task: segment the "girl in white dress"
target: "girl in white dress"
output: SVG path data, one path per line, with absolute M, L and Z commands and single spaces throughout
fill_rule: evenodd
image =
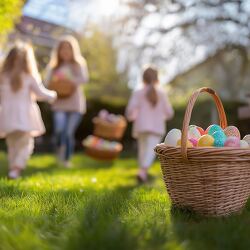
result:
M 26 163 L 33 151 L 34 145 L 34 137 L 41 135 L 46 131 L 42 120 L 40 111 L 38 106 L 36 100 L 52 102 L 56 100 L 57 95 L 56 92 L 45 89 L 42 84 L 40 78 L 37 68 L 35 59 L 32 47 L 27 44 L 18 44 L 11 49 L 6 58 L 2 66 L 0 73 L 0 138 L 6 138 L 6 141 L 8 150 L 9 172 L 9 177 L 14 179 L 19 177 L 22 170 L 26 167 Z

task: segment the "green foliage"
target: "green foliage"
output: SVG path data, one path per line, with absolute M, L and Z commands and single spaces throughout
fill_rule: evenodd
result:
M 112 36 L 102 32 L 96 27 L 90 27 L 90 31 L 85 33 L 88 35 L 82 39 L 81 44 L 82 51 L 87 61 L 89 69 L 90 75 L 90 84 L 85 88 L 87 96 L 90 99 L 94 98 L 95 99 L 110 100 L 111 97 L 115 101 L 121 99 L 126 100 L 129 95 L 129 91 L 127 85 L 127 80 L 123 75 L 118 73 L 116 68 L 117 62 L 117 52 L 112 45 Z
M 0 3 L 0 35 L 5 35 L 13 26 L 15 20 L 20 16 L 21 12 L 20 10 L 22 5 L 23 1 L 17 0 L 1 0 Z
M 147 185 L 138 186 L 135 179 L 137 170 L 135 160 L 131 158 L 122 158 L 112 163 L 97 162 L 82 155 L 74 156 L 74 169 L 65 169 L 56 165 L 55 158 L 49 155 L 34 156 L 30 161 L 28 168 L 20 180 L 12 181 L 6 179 L 7 167 L 5 153 L 0 153 L 0 177 L 0 215 L 1 219 L 0 232 L 0 250 L 7 250 L 76 250 L 80 249 L 95 250 L 161 250 L 165 249 L 174 250 L 194 250 L 198 249 L 209 250 L 225 249 L 230 250 L 238 249 L 242 250 L 249 249 L 250 245 L 249 234 L 249 218 L 250 208 L 249 203 L 242 214 L 220 219 L 204 219 L 186 211 L 182 211 L 171 208 L 171 202 L 167 195 L 158 163 L 150 170 L 151 176 L 151 182 Z

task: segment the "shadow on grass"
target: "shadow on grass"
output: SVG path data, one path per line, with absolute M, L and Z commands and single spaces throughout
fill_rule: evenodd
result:
M 88 157 L 79 157 L 75 159 L 74 158 L 74 163 L 72 168 L 66 170 L 68 171 L 72 173 L 75 171 L 93 169 L 93 170 L 102 169 L 107 169 L 113 167 L 114 163 L 114 162 L 97 161 Z M 45 161 L 41 160 L 38 164 L 34 165 L 33 166 L 31 162 L 23 172 L 22 175 L 23 177 L 27 177 L 41 173 L 48 173 L 64 171 L 67 169 L 66 168 L 55 162 L 57 161 L 49 162 L 49 163 Z M 8 164 L 6 156 L 2 156 L 0 160 L 0 178 L 3 178 L 8 176 Z M 33 157 L 33 158 L 37 157 L 37 155 Z
M 79 157 L 74 160 L 74 165 L 78 168 L 82 167 L 82 168 L 86 169 L 90 168 L 93 169 L 108 168 L 113 166 L 114 162 L 115 161 L 107 161 L 97 160 L 90 157 L 84 154 L 83 155 L 81 155 L 85 157 L 83 157 L 79 158 Z
M 120 187 L 110 192 L 90 197 L 84 209 L 79 216 L 81 219 L 77 227 L 70 229 L 68 233 L 69 237 L 65 249 L 79 250 L 81 249 L 96 250 L 100 249 L 105 250 L 124 250 L 136 250 L 139 239 L 131 234 L 130 230 L 122 220 L 122 215 L 128 208 L 128 203 L 131 192 L 136 186 L 129 186 L 125 187 Z
M 48 166 L 41 168 L 40 168 L 32 166 L 32 165 L 27 167 L 22 173 L 22 177 L 27 177 L 40 173 L 51 173 L 60 169 L 56 164 L 45 164 Z M 2 165 L 5 165 L 1 167 L 0 170 L 0 178 L 4 178 L 5 176 L 7 179 L 8 174 L 8 170 L 7 163 Z
M 63 191 L 65 190 L 49 191 L 24 190 L 18 186 L 10 186 L 0 183 L 1 192 L 0 193 L 0 198 L 5 198 L 2 206 L 11 210 L 16 208 L 16 204 L 12 203 L 14 197 L 20 205 L 20 208 L 14 212 L 14 216 L 10 217 L 8 213 L 2 214 L 2 223 L 7 224 L 11 228 L 21 223 L 25 229 L 29 224 L 31 229 L 37 224 L 41 224 L 38 230 L 45 240 L 60 249 L 86 249 L 91 250 L 104 249 L 131 249 L 129 250 L 137 249 L 137 239 L 130 234 L 130 230 L 124 226 L 120 217 L 127 208 L 127 202 L 129 199 L 130 193 L 134 188 L 134 186 L 123 187 L 119 187 L 113 191 L 108 190 L 104 190 L 100 193 L 93 189 L 87 189 L 82 193 L 77 190 Z M 33 212 L 30 206 L 24 205 L 26 201 L 33 201 L 35 202 L 31 206 L 35 206 L 38 201 L 40 213 Z M 9 241 L 5 239 L 4 243 Z M 68 206 L 69 210 L 65 210 Z
M 176 208 L 172 208 L 171 213 L 171 220 L 174 236 L 179 243 L 183 245 L 183 249 L 198 250 L 202 249 L 205 250 L 232 250 L 239 249 L 241 250 L 250 249 L 249 227 L 250 223 L 250 217 L 249 208 L 244 209 L 242 213 L 233 215 L 228 217 L 216 218 L 207 218 L 197 215 L 190 211 Z

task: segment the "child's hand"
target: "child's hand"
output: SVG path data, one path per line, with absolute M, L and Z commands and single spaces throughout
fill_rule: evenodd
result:
M 49 102 L 51 104 L 53 104 L 57 99 L 58 98 L 57 93 L 56 91 L 51 91 L 51 98 Z

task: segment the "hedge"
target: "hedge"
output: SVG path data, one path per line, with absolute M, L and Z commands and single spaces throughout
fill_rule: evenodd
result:
M 113 103 L 110 101 L 92 99 L 87 101 L 87 112 L 84 116 L 83 120 L 76 133 L 76 137 L 78 148 L 80 147 L 82 139 L 92 133 L 93 129 L 92 118 L 96 116 L 101 109 L 105 109 L 112 113 L 117 114 L 124 114 L 126 106 L 126 103 Z M 211 124 L 211 110 L 215 107 L 211 100 L 207 99 L 198 101 L 193 111 L 191 122 L 191 124 L 195 124 L 200 126 L 204 128 Z M 248 134 L 250 130 L 250 120 L 239 121 L 237 115 L 237 111 L 238 107 L 243 104 L 236 102 L 224 102 L 223 101 L 229 124 L 237 126 L 240 130 L 243 135 Z M 50 139 L 52 134 L 53 128 L 52 119 L 52 115 L 49 105 L 42 103 L 40 106 L 47 131 L 44 142 L 48 145 L 49 137 Z M 185 105 L 174 105 L 175 113 L 175 118 L 167 123 L 167 129 L 169 130 L 173 128 L 181 128 L 185 111 Z M 133 141 L 131 137 L 131 125 L 130 122 L 128 128 L 126 131 L 123 141 L 126 145 L 130 145 Z

